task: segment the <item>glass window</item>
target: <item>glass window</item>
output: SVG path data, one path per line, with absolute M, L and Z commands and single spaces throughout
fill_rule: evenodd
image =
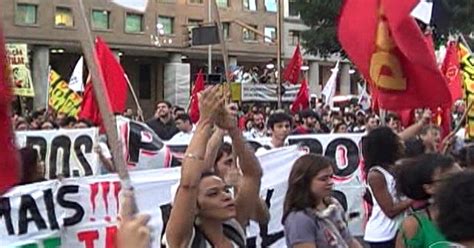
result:
M 299 12 L 296 7 L 296 1 L 298 0 L 289 0 L 289 16 L 293 16 L 295 17 L 299 16 Z
M 265 36 L 271 37 L 274 40 L 276 40 L 276 27 L 265 27 L 264 32 Z M 265 39 L 264 39 L 266 43 L 273 43 L 273 41 L 272 40 L 265 37 Z
M 301 37 L 301 31 L 294 30 L 290 30 L 289 33 L 289 41 L 288 41 L 290 45 L 295 46 L 300 43 Z
M 277 0 L 265 0 L 265 10 L 268 12 L 277 12 Z
M 110 12 L 105 10 L 93 10 L 92 13 L 92 27 L 93 29 L 102 30 L 109 30 L 110 28 Z
M 55 19 L 55 25 L 58 27 L 73 27 L 74 25 L 74 19 L 73 14 L 71 8 L 62 7 L 58 7 L 56 8 Z
M 191 27 L 196 27 L 203 23 L 203 20 L 195 19 L 189 19 L 188 22 L 188 26 Z
M 18 24 L 23 24 L 30 25 L 37 24 L 37 5 L 31 4 L 27 4 L 19 3 L 16 8 L 15 17 L 15 22 Z
M 194 4 L 203 4 L 203 0 L 189 0 L 189 3 Z
M 130 33 L 139 33 L 144 31 L 143 26 L 143 15 L 140 14 L 128 13 L 126 15 L 125 32 Z
M 139 97 L 142 99 L 151 99 L 151 65 L 147 64 L 145 65 L 140 65 L 139 68 Z
M 230 39 L 230 23 L 228 22 L 223 22 L 222 25 L 223 25 L 223 29 L 224 37 L 226 40 L 229 39 Z
M 175 33 L 174 32 L 174 19 L 173 17 L 159 16 L 158 19 L 158 24 L 161 24 L 163 29 L 163 34 L 167 35 Z
M 244 27 L 243 30 L 243 37 L 244 41 L 255 41 L 257 40 L 257 36 L 256 33 Z M 259 28 L 258 27 L 254 25 L 248 25 L 251 27 L 255 29 Z
M 229 6 L 229 0 L 216 0 L 216 4 L 217 2 L 218 7 L 224 8 L 228 8 Z
M 244 9 L 247 10 L 253 11 L 257 11 L 257 5 L 256 0 L 243 0 Z

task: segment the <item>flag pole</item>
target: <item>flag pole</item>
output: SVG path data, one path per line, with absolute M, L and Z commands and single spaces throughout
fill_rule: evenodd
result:
M 107 137 L 112 152 L 114 165 L 116 169 L 122 185 L 122 189 L 127 190 L 133 190 L 123 154 L 122 150 L 122 146 L 118 136 L 116 122 L 112 112 L 109 110 L 110 101 L 107 96 L 104 87 L 104 79 L 97 65 L 98 63 L 98 59 L 96 55 L 93 37 L 89 25 L 83 1 L 76 1 L 76 16 L 80 16 L 78 26 L 80 41 L 86 62 L 89 69 L 92 80 L 93 88 L 102 119 L 103 119 Z M 137 205 L 133 202 L 133 206 Z M 136 206 L 134 210 L 137 211 Z
M 127 75 L 128 74 L 124 74 L 124 76 L 127 82 L 128 86 L 130 90 L 135 103 L 137 108 L 138 116 L 142 122 L 143 120 L 144 122 L 143 111 L 141 107 L 135 92 Z
M 460 33 L 460 37 L 462 41 L 471 54 L 472 54 L 472 50 L 469 45 L 469 44 L 462 33 Z
M 282 15 L 282 7 L 283 5 L 281 0 L 277 0 L 277 53 L 277 70 L 278 74 L 277 81 L 278 86 L 277 89 L 277 103 L 278 109 L 282 109 L 282 96 L 281 92 L 282 88 L 282 83 L 281 64 L 281 60 L 282 38 Z

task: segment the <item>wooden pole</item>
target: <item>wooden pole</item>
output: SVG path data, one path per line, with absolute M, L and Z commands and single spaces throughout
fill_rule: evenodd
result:
M 277 6 L 278 10 L 277 15 L 277 66 L 276 64 L 278 74 L 277 81 L 278 86 L 277 89 L 278 109 L 282 109 L 282 94 L 281 89 L 282 85 L 281 64 L 281 60 L 282 40 L 282 10 L 282 0 L 277 0 L 278 2 Z
M 215 23 L 217 24 L 218 29 L 218 33 L 220 42 L 221 50 L 223 58 L 225 75 L 227 83 L 231 82 L 230 74 L 228 72 L 229 67 L 228 58 L 228 52 L 226 44 L 226 39 L 225 41 L 223 26 L 221 22 L 218 6 L 216 2 L 216 0 L 210 0 L 208 1 L 212 1 L 212 5 L 215 19 Z
M 118 136 L 116 123 L 113 113 L 109 110 L 110 103 L 110 99 L 108 99 L 104 86 L 104 79 L 98 66 L 98 59 L 96 55 L 93 37 L 89 25 L 86 12 L 83 1 L 79 0 L 74 2 L 76 3 L 75 13 L 76 11 L 76 16 L 80 16 L 78 27 L 80 42 L 84 54 L 84 58 L 89 69 L 92 80 L 93 88 L 102 119 L 103 119 L 107 137 L 112 152 L 114 165 L 116 169 L 122 185 L 122 189 L 129 190 L 133 189 L 128 172 L 122 150 L 122 146 Z
M 141 107 L 135 92 L 127 75 L 125 73 L 124 76 L 125 77 L 129 88 L 135 103 L 137 108 L 137 113 L 140 121 L 144 121 L 143 112 L 143 111 Z

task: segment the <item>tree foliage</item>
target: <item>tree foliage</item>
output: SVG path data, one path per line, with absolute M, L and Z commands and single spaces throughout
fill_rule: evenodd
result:
M 302 33 L 302 44 L 308 53 L 325 57 L 338 52 L 343 52 L 341 47 L 337 39 L 337 19 L 344 0 L 296 0 L 295 6 L 300 13 L 301 19 L 310 29 Z M 440 24 L 435 31 L 436 37 L 439 43 L 446 39 L 450 34 L 463 33 L 470 43 L 474 45 L 474 39 L 468 37 L 474 32 L 474 0 L 435 0 L 441 7 L 439 14 L 441 18 L 437 18 L 436 22 Z

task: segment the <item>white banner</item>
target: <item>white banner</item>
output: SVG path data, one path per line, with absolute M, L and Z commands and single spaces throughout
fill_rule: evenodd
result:
M 104 176 L 66 179 L 60 182 L 56 180 L 33 184 L 14 188 L 0 199 L 0 222 L 0 247 L 35 247 L 30 245 L 36 244 L 40 247 L 113 248 L 114 236 L 119 205 L 118 200 L 120 185 L 116 174 Z M 259 229 L 250 228 L 248 234 L 249 242 L 254 244 L 257 240 L 279 247 L 276 243 L 284 240 L 281 222 L 283 201 L 287 186 L 287 179 L 292 166 L 295 160 L 305 152 L 298 151 L 296 145 L 271 152 L 259 157 L 264 170 L 264 176 L 262 182 L 261 197 L 270 203 L 270 210 L 272 218 L 267 228 L 268 233 L 260 233 Z M 131 179 L 136 193 L 138 209 L 142 213 L 146 213 L 152 216 L 149 224 L 152 228 L 154 238 L 152 247 L 159 247 L 165 224 L 169 218 L 170 211 L 171 187 L 177 183 L 180 175 L 180 168 L 131 172 Z
M 64 179 L 60 182 L 56 180 L 14 188 L 0 199 L 0 247 L 19 247 L 33 243 L 43 247 L 85 247 L 93 247 L 106 248 L 113 247 L 113 236 L 116 230 L 116 218 L 118 211 L 118 196 L 120 185 L 116 175 Z M 337 167 L 335 174 L 335 196 L 347 209 L 349 227 L 353 235 L 359 236 L 363 235 L 363 226 L 366 215 L 363 200 L 365 189 L 362 178 L 359 144 L 362 134 L 346 135 L 329 134 L 331 135 L 311 135 L 291 136 L 287 139 L 289 144 L 298 144 L 309 152 L 324 155 L 335 160 Z M 270 206 L 271 219 L 267 227 L 261 228 L 252 223 L 248 230 L 248 244 L 252 247 L 286 247 L 281 221 L 283 202 L 287 187 L 287 180 L 294 161 L 303 154 L 295 145 L 270 151 L 259 156 L 264 172 L 261 190 L 261 196 Z M 150 224 L 153 229 L 154 247 L 158 247 L 164 226 L 168 219 L 170 211 L 171 188 L 179 178 L 179 168 L 165 168 L 161 169 L 131 172 L 132 181 L 136 190 L 139 210 L 152 216 Z M 177 156 L 187 148 L 187 142 L 183 140 L 183 144 L 167 144 L 172 156 Z M 269 142 L 269 138 L 249 141 L 254 148 L 258 148 Z M 179 165 L 179 160 L 174 158 L 175 165 Z
M 241 101 L 278 101 L 277 92 L 277 84 L 252 84 L 241 84 Z M 300 85 L 284 85 L 285 93 L 282 97 L 282 102 L 293 102 L 299 90 Z
M 98 156 L 94 150 L 98 143 L 98 128 L 91 128 L 89 129 L 66 129 L 16 132 L 16 143 L 19 148 L 30 146 L 38 150 L 41 159 L 45 164 L 45 178 L 50 179 L 54 179 L 60 174 L 64 177 L 80 177 L 93 175 L 97 175 L 99 172 Z

